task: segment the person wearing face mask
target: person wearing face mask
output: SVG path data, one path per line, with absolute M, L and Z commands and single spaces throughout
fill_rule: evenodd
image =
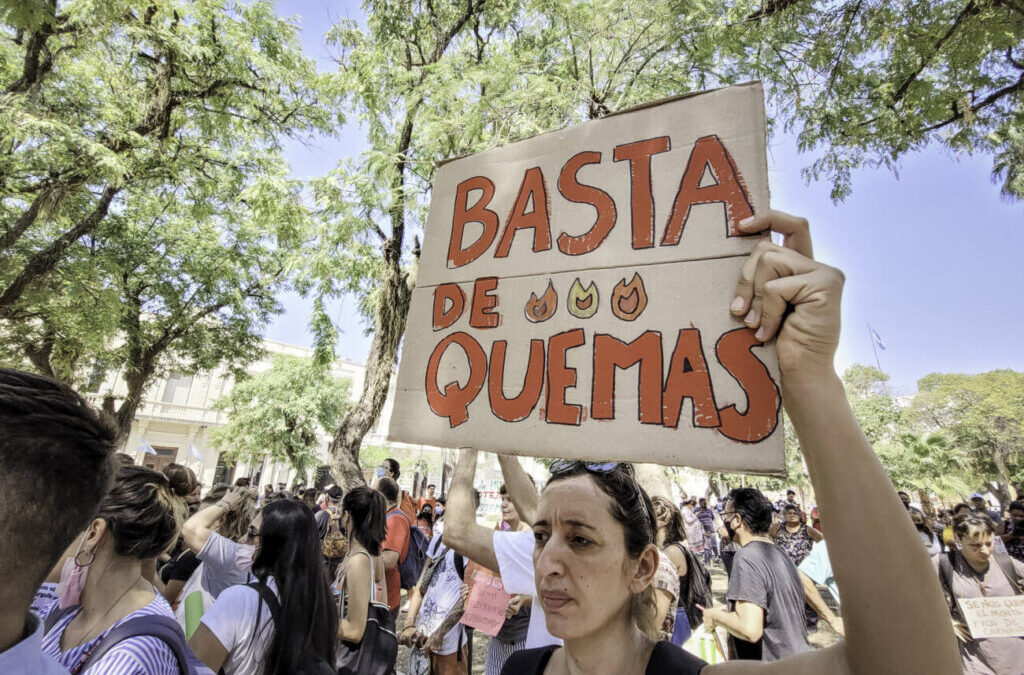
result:
M 731 540 L 739 546 L 734 558 L 726 597 L 730 604 L 729 612 L 719 608 L 708 608 L 704 613 L 705 624 L 710 628 L 722 625 L 734 639 L 734 647 L 739 659 L 756 659 L 768 662 L 810 650 L 805 623 L 805 598 L 802 585 L 795 566 L 785 550 L 775 544 L 770 534 L 773 515 L 772 505 L 761 492 L 753 488 L 737 488 L 729 494 L 721 518 Z M 747 643 L 760 646 L 760 650 L 750 648 Z
M 66 675 L 67 669 L 42 652 L 43 624 L 38 614 L 29 611 L 34 593 L 71 543 L 75 543 L 112 483 L 115 429 L 66 384 L 37 375 L 0 367 L 0 495 L 0 580 L 0 673 L 31 673 L 35 675 Z M 39 492 L 39 485 L 50 487 Z
M 318 531 L 311 509 L 298 500 L 276 500 L 261 510 L 252 569 L 254 582 L 225 589 L 205 614 L 189 642 L 197 657 L 212 670 L 227 675 L 310 675 L 333 670 L 337 632 L 337 616 L 321 555 Z
M 398 461 L 392 458 L 386 458 L 377 469 L 370 486 L 379 490 L 380 481 L 385 478 L 389 478 L 398 484 L 400 473 L 400 465 Z M 397 505 L 408 517 L 410 522 L 414 522 L 417 514 L 415 502 L 406 490 L 400 489 Z
M 1022 595 L 1024 575 L 1024 564 L 1004 554 L 996 553 L 993 548 L 994 528 L 990 517 L 983 513 L 971 513 L 957 518 L 955 525 L 953 550 L 933 558 L 933 563 L 944 590 L 962 660 L 965 675 L 1000 675 L 1020 672 L 1024 661 L 1024 637 L 988 638 L 973 638 L 959 610 L 958 600 L 965 598 L 998 597 Z
M 119 640 L 105 639 L 114 629 L 134 619 L 153 616 L 175 620 L 169 604 L 143 576 L 143 561 L 151 560 L 174 544 L 186 512 L 185 495 L 175 493 L 165 476 L 145 467 L 127 466 L 121 469 L 93 520 L 68 548 L 62 561 L 58 597 L 46 620 L 48 630 L 42 642 L 42 650 L 73 672 L 85 675 L 179 675 L 179 662 L 170 646 L 161 639 L 149 634 L 135 635 Z
M 261 524 L 252 493 L 247 487 L 234 487 L 226 492 L 220 500 L 199 510 L 183 524 L 182 533 L 185 543 L 198 557 L 202 563 L 202 588 L 215 599 L 222 591 L 233 585 L 247 583 L 250 579 L 254 550 L 254 537 Z M 225 534 L 221 534 L 223 520 L 233 523 L 231 531 Z M 264 508 L 275 500 L 275 493 L 264 499 Z

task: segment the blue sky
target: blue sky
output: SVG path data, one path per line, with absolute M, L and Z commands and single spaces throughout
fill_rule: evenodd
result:
M 811 221 L 816 257 L 843 270 L 847 277 L 843 314 L 844 328 L 836 365 L 841 370 L 853 363 L 875 363 L 867 328 L 869 321 L 888 347 L 877 352 L 883 369 L 892 375 L 891 390 L 894 394 L 913 393 L 918 379 L 931 372 L 982 372 L 998 368 L 1024 369 L 1024 351 L 1019 344 L 1024 333 L 1024 312 L 1018 304 L 1024 291 L 1024 204 L 1005 202 L 990 179 L 991 157 L 984 155 L 953 155 L 936 146 L 903 158 L 898 177 L 886 169 L 865 169 L 855 173 L 852 196 L 837 206 L 830 201 L 828 183 L 805 184 L 799 170 L 812 162 L 815 155 L 798 153 L 793 138 L 780 134 L 770 141 L 768 160 L 773 207 L 805 216 Z M 280 15 L 301 17 L 302 37 L 307 53 L 317 59 L 325 70 L 334 67 L 323 44 L 323 34 L 339 17 L 361 18 L 359 3 L 322 0 L 286 0 L 278 3 Z M 320 138 L 287 146 L 287 156 L 296 177 L 322 175 L 364 146 L 358 127 L 352 124 L 342 129 L 338 138 Z M 282 297 L 286 311 L 268 327 L 267 338 L 309 346 L 308 302 L 293 295 Z M 355 361 L 364 362 L 370 344 L 353 310 L 354 300 L 346 299 L 331 310 L 342 330 L 337 354 Z

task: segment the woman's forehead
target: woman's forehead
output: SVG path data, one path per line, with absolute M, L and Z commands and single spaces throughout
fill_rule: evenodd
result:
M 585 475 L 580 475 L 556 481 L 548 485 L 543 492 L 538 503 L 537 519 L 557 518 L 562 519 L 576 519 L 583 516 L 590 522 L 611 517 L 610 506 L 611 498 L 601 490 L 593 479 Z

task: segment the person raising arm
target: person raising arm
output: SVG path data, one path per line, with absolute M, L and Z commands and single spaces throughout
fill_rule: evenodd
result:
M 784 405 L 794 425 L 818 501 L 823 526 L 830 534 L 829 545 L 837 584 L 842 591 L 846 640 L 824 650 L 804 653 L 772 664 L 727 663 L 706 668 L 706 675 L 758 672 L 797 675 L 823 673 L 855 674 L 900 673 L 958 674 L 962 671 L 939 583 L 885 471 L 859 427 L 833 363 L 840 332 L 840 301 L 844 278 L 842 272 L 811 260 L 811 240 L 806 220 L 773 210 L 739 224 L 748 233 L 770 228 L 786 235 L 783 247 L 763 240 L 746 262 L 731 310 L 764 342 L 776 336 Z M 887 608 L 900 610 L 898 620 L 881 620 Z M 870 564 L 864 563 L 864 550 L 873 550 Z M 852 502 L 862 506 L 858 509 L 847 508 Z

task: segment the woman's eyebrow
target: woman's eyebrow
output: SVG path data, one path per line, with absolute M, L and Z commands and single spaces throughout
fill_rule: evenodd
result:
M 575 527 L 582 528 L 594 531 L 597 531 L 597 528 L 585 522 L 571 519 L 567 519 L 565 522 L 569 525 Z

